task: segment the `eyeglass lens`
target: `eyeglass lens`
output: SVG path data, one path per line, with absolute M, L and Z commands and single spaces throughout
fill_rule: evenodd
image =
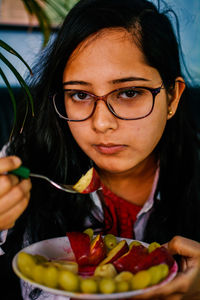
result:
M 84 91 L 74 90 L 65 90 L 62 95 L 57 95 L 54 99 L 54 103 L 58 112 L 61 116 L 70 120 L 75 120 L 80 121 L 88 118 L 92 114 L 95 107 L 97 101 L 100 100 L 106 101 L 108 107 L 111 112 L 116 116 L 123 119 L 133 119 L 142 118 L 146 116 L 151 112 L 153 107 L 154 97 L 151 89 L 140 87 L 129 87 L 116 90 L 102 97 L 98 97 Z

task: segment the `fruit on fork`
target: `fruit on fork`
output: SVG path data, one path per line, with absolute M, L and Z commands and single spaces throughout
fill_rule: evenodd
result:
M 32 177 L 42 179 L 47 181 L 52 185 L 57 188 L 63 191 L 70 193 L 82 193 L 84 194 L 93 192 L 100 188 L 100 179 L 98 175 L 93 167 L 84 175 L 81 177 L 75 185 L 60 184 L 43 175 L 30 172 L 30 171 L 27 167 L 21 166 L 20 167 L 16 169 L 9 172 L 10 173 L 20 177 L 21 178 L 26 179 L 30 177 Z
M 87 193 L 91 193 L 99 189 L 100 187 L 100 179 L 95 169 L 93 167 L 89 169 L 86 174 L 81 177 L 75 185 L 73 185 L 73 189 L 77 191 L 79 193 L 85 194 Z

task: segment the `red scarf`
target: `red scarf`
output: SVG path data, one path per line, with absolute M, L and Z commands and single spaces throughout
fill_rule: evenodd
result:
M 126 238 L 134 239 L 134 234 L 133 227 L 136 220 L 136 217 L 139 211 L 141 210 L 142 206 L 139 206 L 129 202 L 119 197 L 112 192 L 105 186 L 102 183 L 102 192 L 103 194 L 106 207 L 105 206 L 104 210 L 105 232 L 108 233 L 115 234 L 113 235 L 118 236 Z

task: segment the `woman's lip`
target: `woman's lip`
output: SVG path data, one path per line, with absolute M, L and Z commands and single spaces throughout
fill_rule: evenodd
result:
M 99 152 L 105 154 L 112 154 L 122 151 L 126 146 L 122 144 L 97 144 L 99 145 L 94 145 L 95 149 Z

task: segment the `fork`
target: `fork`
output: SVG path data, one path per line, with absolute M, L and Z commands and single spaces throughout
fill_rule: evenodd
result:
M 26 179 L 30 177 L 34 177 L 46 180 L 47 181 L 52 185 L 57 188 L 63 191 L 70 193 L 78 193 L 73 187 L 73 185 L 69 185 L 61 184 L 55 182 L 47 177 L 43 175 L 32 173 L 30 171 L 27 167 L 21 166 L 20 167 L 16 169 L 9 172 L 10 173 L 18 176 L 22 178 Z

